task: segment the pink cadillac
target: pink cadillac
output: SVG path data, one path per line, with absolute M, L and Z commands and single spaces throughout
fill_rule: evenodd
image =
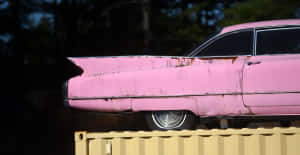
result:
M 195 116 L 206 117 L 216 117 L 220 118 L 242 116 L 300 116 L 300 20 L 294 20 L 279 20 L 258 22 L 242 24 L 226 27 L 194 49 L 186 56 L 136 56 L 114 57 L 92 57 L 68 58 L 83 70 L 82 74 L 70 79 L 66 85 L 66 102 L 71 107 L 88 110 L 107 112 L 121 112 L 125 111 L 140 112 L 145 112 L 146 119 L 150 128 L 163 130 L 172 129 L 191 129 L 195 123 Z

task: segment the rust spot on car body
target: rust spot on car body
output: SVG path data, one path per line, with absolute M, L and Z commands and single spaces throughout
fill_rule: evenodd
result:
M 195 59 L 196 58 L 185 58 L 175 57 L 170 58 L 172 59 L 176 59 L 177 63 L 178 64 L 174 67 L 179 67 L 190 66 L 194 63 Z
M 200 58 L 201 60 L 205 60 L 209 62 L 210 63 L 212 63 L 214 59 L 215 60 L 230 60 L 232 63 L 233 65 L 234 63 L 238 57 L 237 56 L 235 57 L 218 57 L 204 58 Z
M 190 61 L 186 61 L 186 58 L 172 57 L 172 59 L 176 59 L 177 61 L 177 65 L 174 67 L 182 67 L 190 65 Z
M 234 64 L 234 63 L 238 57 L 236 57 L 232 59 L 232 64 Z
M 180 58 L 177 58 L 177 64 L 180 64 L 181 63 Z
M 187 65 L 185 65 L 181 63 L 181 64 L 176 65 L 175 67 L 183 67 Z
M 190 66 L 191 65 L 192 66 L 195 60 L 195 58 L 191 58 Z

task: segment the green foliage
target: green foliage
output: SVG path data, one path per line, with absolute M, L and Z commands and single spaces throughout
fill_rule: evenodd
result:
M 248 22 L 259 21 L 265 20 L 280 19 L 295 18 L 296 9 L 300 7 L 300 1 L 298 0 L 248 0 L 250 1 L 240 2 L 234 3 L 233 7 L 225 9 L 224 11 L 225 15 L 225 18 L 218 23 L 218 25 L 223 26 L 225 26 L 237 24 Z
M 242 0 L 240 1 L 228 1 L 224 2 L 218 1 L 204 1 L 192 3 L 193 7 L 191 8 L 180 5 L 174 5 L 174 10 L 177 7 L 181 7 L 183 10 L 181 14 L 177 14 L 174 16 L 169 17 L 165 14 L 160 15 L 168 19 L 163 22 L 167 24 L 169 30 L 167 34 L 162 32 L 156 31 L 157 29 L 152 30 L 162 34 L 161 42 L 165 48 L 169 50 L 168 55 L 180 55 L 188 49 L 192 47 L 208 36 L 213 33 L 219 28 L 226 26 L 243 23 L 266 20 L 295 18 L 296 11 L 300 6 L 300 0 Z M 224 18 L 212 13 L 208 14 L 208 12 L 212 12 L 216 10 L 220 11 L 224 16 Z M 214 25 L 208 25 L 207 20 L 215 21 Z M 220 2 L 223 7 L 217 7 Z M 200 19 L 205 18 L 204 22 Z M 171 7 L 168 12 L 172 11 Z M 202 13 L 204 10 L 205 14 Z
M 209 10 L 215 7 L 215 3 L 210 3 L 213 1 L 207 2 L 209 1 L 205 1 L 200 3 L 190 3 L 186 2 L 186 4 L 177 3 L 173 3 L 173 5 L 169 5 L 166 13 L 162 13 L 158 14 L 154 17 L 152 17 L 152 31 L 155 35 L 155 40 L 159 43 L 159 47 L 153 47 L 158 49 L 159 48 L 164 50 L 166 55 L 182 55 L 186 51 L 196 45 L 204 39 L 209 35 L 215 31 L 215 26 L 209 26 L 201 21 L 201 11 L 204 9 Z M 189 4 L 193 7 L 188 7 Z

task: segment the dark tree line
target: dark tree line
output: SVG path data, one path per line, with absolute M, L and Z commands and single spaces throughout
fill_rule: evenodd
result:
M 12 86 L 16 81 L 20 81 L 18 72 L 7 66 L 3 66 L 12 72 L 17 72 L 17 80 L 12 83 L 7 82 L 13 93 L 20 88 L 24 95 L 24 101 L 13 101 L 18 102 L 16 120 L 17 118 L 17 129 L 23 129 L 16 132 L 23 135 L 17 137 L 15 133 L 8 134 L 10 141 L 6 141 L 9 151 L 20 150 L 25 154 L 73 154 L 73 132 L 79 130 L 98 129 L 96 130 L 120 129 L 125 122 L 128 128 L 136 126 L 139 130 L 143 120 L 135 115 L 130 116 L 134 123 L 131 127 L 124 119 L 109 115 L 75 111 L 63 107 L 61 89 L 63 82 L 76 74 L 76 68 L 64 57 L 71 56 L 87 56 L 148 55 L 181 55 L 211 34 L 225 26 L 239 23 L 262 20 L 293 18 L 300 18 L 300 0 L 177 0 L 41 0 L 0 0 L 0 15 L 1 19 L 0 40 L 0 56 L 14 56 L 19 55 L 24 56 L 24 80 L 21 88 Z M 3 107 L 10 106 L 13 99 L 10 95 L 2 101 L 3 118 L 14 116 L 11 111 L 14 107 Z M 13 148 L 18 141 L 13 139 L 13 135 L 18 138 L 23 147 Z M 12 130 L 7 128 L 7 133 Z
M 227 1 L 219 0 L 202 1 L 188 0 L 167 0 L 163 1 L 143 0 L 37 0 L 1 0 L 0 5 L 8 4 L 7 6 L 0 9 L 0 14 L 2 21 L 0 35 L 5 33 L 10 35 L 10 40 L 7 44 L 2 41 L 1 44 L 8 48 L 1 48 L 3 55 L 15 55 L 12 53 L 17 53 L 32 56 L 44 55 L 53 56 L 59 56 L 128 55 L 150 54 L 155 55 L 181 55 L 212 33 L 224 26 L 234 24 L 252 21 L 288 18 L 299 18 L 300 1 L 294 0 L 231 0 Z M 50 16 L 44 16 L 38 26 L 34 26 L 29 18 L 33 13 L 37 14 L 47 14 Z

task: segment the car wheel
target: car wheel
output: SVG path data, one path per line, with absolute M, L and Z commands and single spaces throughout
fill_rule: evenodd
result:
M 195 115 L 192 113 L 188 111 L 154 111 L 150 112 L 147 112 L 146 115 L 146 120 L 148 125 L 150 129 L 155 130 L 172 130 L 189 129 L 193 129 L 195 124 Z

